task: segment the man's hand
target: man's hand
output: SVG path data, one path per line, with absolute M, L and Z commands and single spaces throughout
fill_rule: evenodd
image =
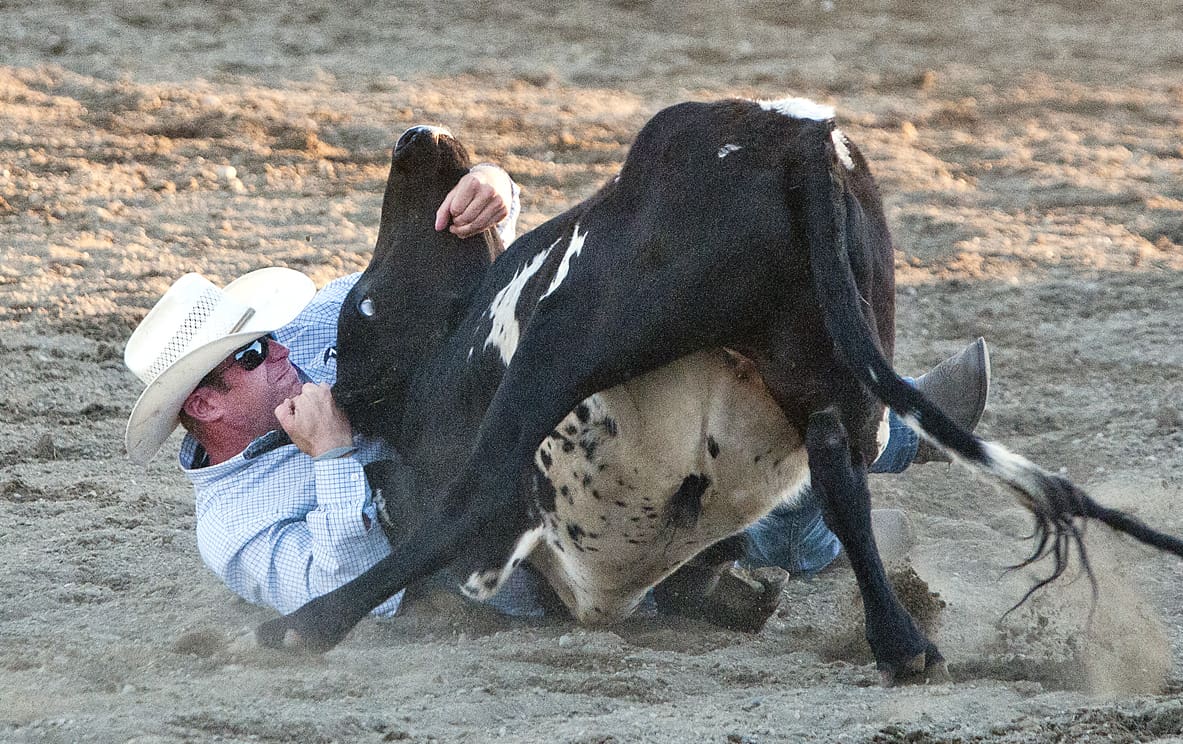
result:
M 463 239 L 495 226 L 508 215 L 512 196 L 512 186 L 508 174 L 499 167 L 489 164 L 479 164 L 470 170 L 449 193 L 437 211 L 435 225 L 437 232 L 450 227 L 450 232 Z
M 313 457 L 337 448 L 352 445 L 352 429 L 345 415 L 337 406 L 331 394 L 331 387 L 326 384 L 305 383 L 299 396 L 286 399 L 274 411 L 280 424 L 301 451 Z

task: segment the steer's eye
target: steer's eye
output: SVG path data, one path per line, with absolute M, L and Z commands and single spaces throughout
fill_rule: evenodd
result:
M 361 300 L 358 306 L 358 310 L 364 317 L 372 317 L 375 312 L 374 304 L 371 298 L 367 296 Z

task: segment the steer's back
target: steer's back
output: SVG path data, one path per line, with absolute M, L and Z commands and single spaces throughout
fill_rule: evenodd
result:
M 692 354 L 660 369 L 590 397 L 567 416 L 538 449 L 534 463 L 545 478 L 536 492 L 544 524 L 523 539 L 535 543 L 530 558 L 579 621 L 598 624 L 618 619 L 633 609 L 648 589 L 706 547 L 754 522 L 782 500 L 794 498 L 805 481 L 808 469 L 802 441 L 746 362 L 735 360 L 727 351 L 718 349 Z

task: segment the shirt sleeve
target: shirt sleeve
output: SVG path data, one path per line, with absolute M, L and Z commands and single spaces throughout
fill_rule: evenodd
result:
M 317 507 L 308 514 L 306 522 L 313 539 L 312 558 L 307 576 L 307 584 L 313 596 L 326 593 L 361 574 L 390 553 L 389 543 L 378 521 L 375 508 L 369 497 L 369 491 L 362 465 L 352 455 L 314 463 L 317 488 Z
M 521 211 L 520 196 L 520 187 L 511 177 L 510 182 L 512 195 L 508 215 L 496 225 L 497 232 L 503 243 L 507 247 L 516 239 L 517 223 Z

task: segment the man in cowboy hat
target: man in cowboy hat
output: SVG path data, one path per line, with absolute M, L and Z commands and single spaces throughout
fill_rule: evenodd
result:
M 187 432 L 181 446 L 180 465 L 195 487 L 198 547 L 204 562 L 240 597 L 286 612 L 354 578 L 390 552 L 365 480 L 364 464 L 398 456 L 381 442 L 358 440 L 355 450 L 350 426 L 333 403 L 328 387 L 336 378 L 335 336 L 339 306 L 358 275 L 336 279 L 317 293 L 311 280 L 299 272 L 275 267 L 254 271 L 221 288 L 194 273 L 179 278 L 142 321 L 127 343 L 125 363 L 146 385 L 129 418 L 125 441 L 130 459 L 146 463 L 180 423 Z M 445 199 L 436 214 L 436 227 L 466 237 L 496 226 L 505 244 L 513 241 L 519 207 L 518 188 L 503 170 L 488 163 L 472 167 Z M 398 596 L 378 609 L 387 614 L 398 606 Z
M 198 548 L 206 565 L 239 596 L 286 613 L 358 576 L 390 552 L 363 468 L 376 460 L 397 460 L 399 456 L 382 442 L 355 436 L 329 391 L 336 377 L 336 322 L 340 306 L 359 274 L 337 279 L 317 293 L 310 279 L 296 271 L 274 267 L 254 271 L 220 288 L 195 273 L 179 278 L 142 321 L 128 342 L 124 362 L 146 384 L 127 425 L 126 446 L 130 459 L 147 462 L 180 423 L 187 432 L 180 449 L 180 465 L 195 487 Z M 815 573 L 833 560 L 841 546 L 825 526 L 817 502 L 807 499 L 800 507 L 778 509 L 747 531 L 749 565 L 777 565 L 799 574 Z M 502 169 L 484 163 L 470 170 L 436 212 L 436 227 L 465 236 L 496 226 L 507 246 L 513 239 L 519 205 L 517 188 Z M 989 360 L 981 339 L 918 380 L 916 384 L 961 424 L 972 430 L 983 411 L 988 388 Z M 898 473 L 911 463 L 943 459 L 893 415 L 889 443 L 872 470 Z M 532 573 L 518 570 L 490 603 L 504 612 L 522 615 L 542 615 L 542 587 Z M 376 609 L 374 614 L 391 614 L 401 603 L 401 592 Z

